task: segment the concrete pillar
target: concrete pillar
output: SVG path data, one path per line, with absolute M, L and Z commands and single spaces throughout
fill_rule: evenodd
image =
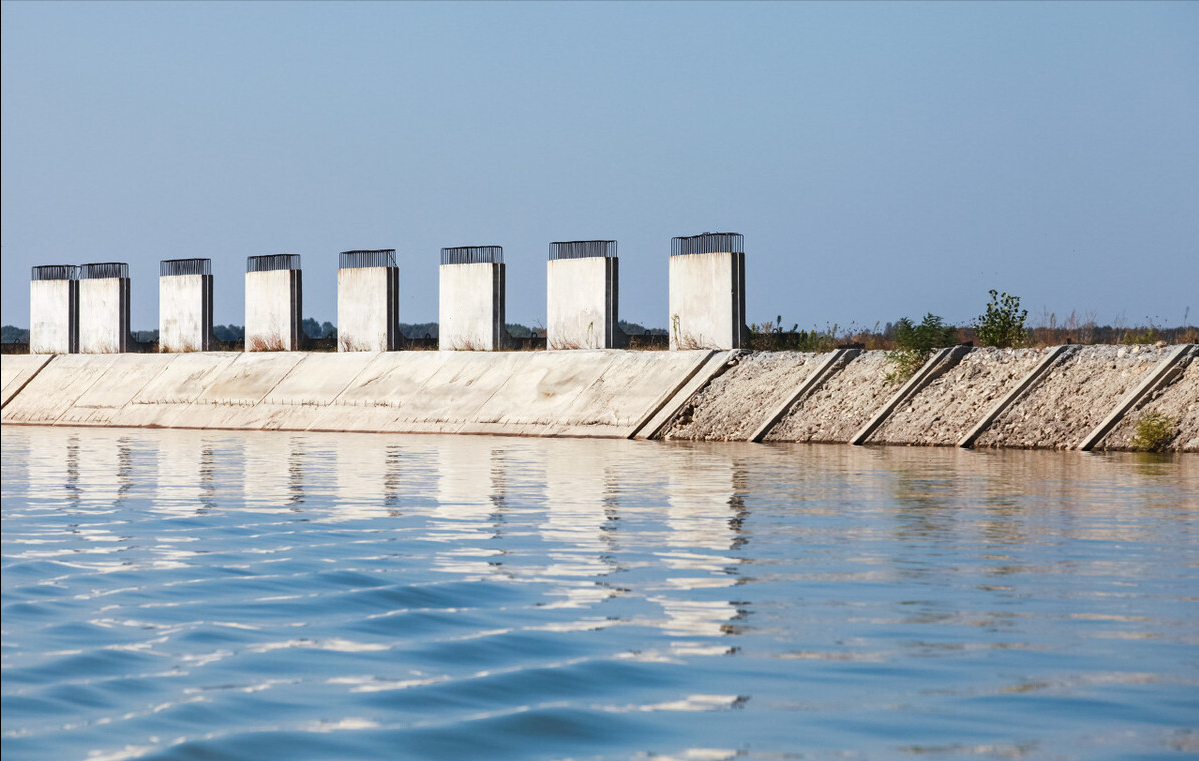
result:
M 34 354 L 62 354 L 78 352 L 78 268 L 74 265 L 45 265 L 32 267 L 30 290 L 30 352 Z
M 80 265 L 79 274 L 79 353 L 103 354 L 128 352 L 131 347 L 130 320 L 130 282 L 127 263 L 107 262 Z
M 394 249 L 346 251 L 341 253 L 339 262 L 337 319 L 339 351 L 391 351 L 399 349 L 402 343 L 398 325 L 398 268 L 395 262 Z
M 743 348 L 748 339 L 745 323 L 745 295 L 743 237 L 735 233 L 705 233 L 700 235 L 673 238 L 669 270 L 669 346 L 671 350 L 688 349 L 709 349 L 726 350 Z
M 176 353 L 214 350 L 216 343 L 213 333 L 213 283 L 210 258 L 164 260 L 160 262 L 159 329 L 159 351 Z
M 547 343 L 548 349 L 591 349 L 614 348 L 617 344 L 618 296 L 618 259 L 616 253 L 616 241 L 574 241 L 550 243 L 550 259 L 547 263 Z
M 301 349 L 302 335 L 302 284 L 299 254 L 281 254 L 248 257 L 245 279 L 245 351 L 295 351 Z
M 501 246 L 442 248 L 439 293 L 439 350 L 475 350 L 488 351 L 499 350 L 505 347 L 507 335 L 505 325 L 505 274 Z

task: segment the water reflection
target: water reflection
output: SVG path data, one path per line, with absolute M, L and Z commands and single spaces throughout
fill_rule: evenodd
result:
M 166 752 L 164 726 L 195 755 L 218 755 L 254 736 L 307 751 L 314 726 L 346 739 L 318 757 L 364 756 L 381 747 L 425 748 L 419 755 L 502 757 L 509 746 L 549 757 L 632 757 L 642 752 L 731 754 L 748 745 L 779 756 L 817 738 L 830 756 L 861 748 L 862 736 L 881 738 L 868 755 L 890 757 L 914 748 L 1067 748 L 1081 737 L 1077 726 L 1120 725 L 1145 746 L 1145 727 L 1183 726 L 1199 674 L 1192 665 L 1199 462 L 1193 456 L 1147 461 L 1125 455 L 526 439 L 469 437 L 4 428 L 5 757 L 78 757 L 116 755 L 129 746 Z M 1067 719 L 1052 724 L 1037 720 L 1052 711 Z

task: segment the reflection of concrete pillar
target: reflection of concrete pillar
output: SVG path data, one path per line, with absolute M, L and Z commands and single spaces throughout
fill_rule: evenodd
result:
M 475 247 L 442 248 L 439 293 L 439 350 L 477 350 L 490 351 L 502 349 L 506 343 L 505 314 L 505 273 L 501 246 L 479 246 Z
M 210 351 L 216 346 L 213 331 L 213 283 L 210 258 L 164 260 L 160 262 L 159 335 L 159 350 L 164 353 Z
M 304 472 L 304 455 L 302 441 L 297 437 L 287 436 L 277 432 L 249 433 L 243 437 L 243 491 L 246 502 L 258 510 L 286 510 L 303 503 L 305 495 Z
M 669 272 L 670 349 L 740 349 L 747 340 L 745 324 L 745 294 L 743 236 L 735 233 L 705 233 L 701 235 L 673 238 Z
M 291 254 L 248 257 L 245 281 L 245 351 L 294 351 L 299 349 L 302 341 L 302 284 L 299 255 Z
M 574 241 L 550 243 L 550 259 L 547 264 L 547 344 L 549 349 L 595 349 L 616 347 L 618 311 L 618 259 L 616 255 L 616 241 Z
M 130 325 L 130 282 L 127 263 L 110 262 L 81 265 L 79 272 L 79 353 L 121 353 L 129 351 L 131 342 Z
M 339 351 L 391 351 L 400 348 L 401 339 L 398 326 L 398 274 L 393 249 L 347 251 L 340 254 L 338 277 L 337 327 Z
M 62 354 L 78 352 L 78 269 L 73 265 L 47 265 L 33 267 L 30 286 L 30 352 L 34 354 Z

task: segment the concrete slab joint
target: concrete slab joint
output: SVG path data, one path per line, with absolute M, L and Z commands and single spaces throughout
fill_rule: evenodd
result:
M 970 448 L 981 434 L 1002 414 L 1020 398 L 1044 378 L 1055 364 L 1073 349 L 1068 344 L 1048 348 L 1040 362 L 1031 370 L 1002 398 L 968 431 L 958 443 L 959 447 Z
M 1130 411 L 1134 409 L 1155 392 L 1167 385 L 1176 378 L 1177 371 L 1188 362 L 1192 360 L 1197 348 L 1192 344 L 1183 344 L 1176 347 L 1138 384 L 1121 399 L 1113 410 L 1075 447 L 1080 451 L 1089 451 Z
M 971 350 L 971 346 L 961 345 L 941 349 L 929 359 L 863 427 L 849 442 L 854 445 L 863 445 L 897 408 L 933 381 L 958 364 Z

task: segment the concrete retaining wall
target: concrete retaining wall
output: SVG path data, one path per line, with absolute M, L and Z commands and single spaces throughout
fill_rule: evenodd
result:
M 897 393 L 885 351 L 854 354 L 663 352 L 582 350 L 508 353 L 406 352 L 110 355 L 2 356 L 3 422 L 9 424 L 129 426 L 602 437 L 648 436 L 672 439 L 849 442 Z M 942 375 L 904 397 L 872 433 L 866 443 L 956 446 L 966 432 L 986 421 L 974 445 L 994 447 L 1075 448 L 1135 395 L 1134 405 L 1094 445 L 1100 449 L 1128 448 L 1139 416 L 1154 411 L 1173 419 L 1178 429 L 1169 449 L 1199 452 L 1199 353 L 1194 349 L 1098 346 L 1070 347 L 1063 351 L 974 349 Z M 1020 386 L 1033 366 L 1043 367 L 1035 382 Z M 1000 413 L 990 418 L 1000 399 L 1008 401 Z M 1138 390 L 1158 376 L 1142 399 Z

